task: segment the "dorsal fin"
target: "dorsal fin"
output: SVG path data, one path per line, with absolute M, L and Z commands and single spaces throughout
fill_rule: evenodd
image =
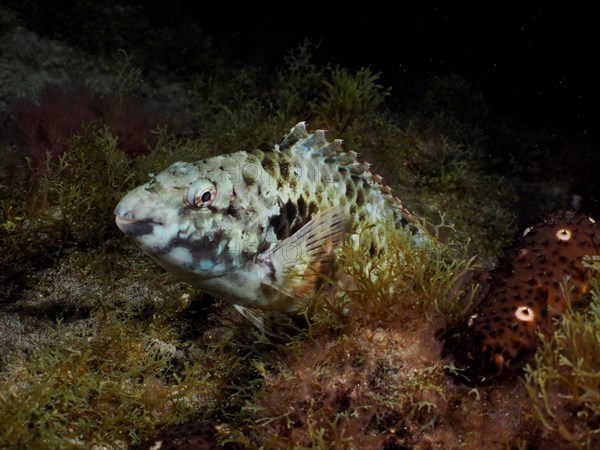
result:
M 341 139 L 336 139 L 331 142 L 326 139 L 325 130 L 317 130 L 312 133 L 307 132 L 306 122 L 302 121 L 295 125 L 276 148 L 280 151 L 288 151 L 312 157 L 324 159 L 325 163 L 333 164 L 350 172 L 353 176 L 361 178 L 368 183 L 376 186 L 384 196 L 389 197 L 393 203 L 399 210 L 402 216 L 411 224 L 418 225 L 419 221 L 403 206 L 399 199 L 395 197 L 391 188 L 383 182 L 383 178 L 371 171 L 372 164 L 361 160 L 358 153 L 344 150 Z
M 279 151 L 284 151 L 293 146 L 299 141 L 308 137 L 309 134 L 306 128 L 306 122 L 303 121 L 298 123 L 290 129 L 290 132 L 286 135 L 278 146 Z
M 306 122 L 300 122 L 291 128 L 289 133 L 285 136 L 280 144 L 276 148 L 280 151 L 286 151 L 290 149 L 295 152 L 300 153 L 309 153 L 321 155 L 327 157 L 341 154 L 345 154 L 341 145 L 342 141 L 337 139 L 330 143 L 325 136 L 326 130 L 319 129 L 309 134 L 306 128 Z

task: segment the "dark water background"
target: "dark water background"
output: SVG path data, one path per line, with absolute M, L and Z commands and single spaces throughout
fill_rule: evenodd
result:
M 544 5 L 537 2 L 503 2 L 499 4 L 484 2 L 396 2 L 393 8 L 371 5 L 355 9 L 323 6 L 299 6 L 294 12 L 282 11 L 278 8 L 244 7 L 242 11 L 217 14 L 217 19 L 198 8 L 197 16 L 207 32 L 228 48 L 232 57 L 242 61 L 263 61 L 268 64 L 278 62 L 284 51 L 307 37 L 321 44 L 321 58 L 353 68 L 369 65 L 383 72 L 384 79 L 389 85 L 400 86 L 395 95 L 404 96 L 426 78 L 454 73 L 461 74 L 481 88 L 497 110 L 511 115 L 529 125 L 553 124 L 576 134 L 590 134 L 596 107 L 597 82 L 599 73 L 598 53 L 600 41 L 600 28 L 593 26 L 591 11 L 575 5 Z
M 457 73 L 482 92 L 490 110 L 489 122 L 509 121 L 514 130 L 542 134 L 549 172 L 560 173 L 566 151 L 573 167 L 566 176 L 574 179 L 575 193 L 582 196 L 587 211 L 600 215 L 599 183 L 595 174 L 600 167 L 597 132 L 600 32 L 590 8 L 583 3 L 549 4 L 538 2 L 398 2 L 391 4 L 364 3 L 354 8 L 344 4 L 281 3 L 270 6 L 258 3 L 233 4 L 200 2 L 194 5 L 178 0 L 146 3 L 138 0 L 116 2 L 114 6 L 92 2 L 59 1 L 48 5 L 33 1 L 18 2 L 7 0 L 7 5 L 21 13 L 28 26 L 43 35 L 68 41 L 93 53 L 118 48 L 133 52 L 148 46 L 156 48 L 156 60 L 171 78 L 189 79 L 197 72 L 223 62 L 238 67 L 259 66 L 274 74 L 286 53 L 308 39 L 318 48 L 314 55 L 317 63 L 343 66 L 353 70 L 368 66 L 382 73 L 381 84 L 392 87 L 392 95 L 385 102 L 390 109 L 410 113 L 427 82 L 433 78 Z M 490 170 L 502 174 L 516 149 L 489 129 Z M 90 15 L 106 15 L 106 26 L 101 29 Z M 518 164 L 527 164 L 526 156 L 520 155 Z M 161 43 L 170 42 L 173 48 L 161 48 Z

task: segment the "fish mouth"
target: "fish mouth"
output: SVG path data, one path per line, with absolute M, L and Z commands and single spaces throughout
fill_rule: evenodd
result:
M 127 235 L 131 237 L 138 237 L 144 235 L 153 233 L 155 226 L 162 226 L 162 223 L 150 220 L 151 219 L 136 219 L 124 217 L 117 214 L 115 218 L 115 222 L 118 228 Z

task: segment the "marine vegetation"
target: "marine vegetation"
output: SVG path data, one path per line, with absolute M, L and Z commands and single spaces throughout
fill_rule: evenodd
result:
M 451 259 L 457 249 L 442 245 L 432 248 L 415 246 L 409 236 L 399 233 L 391 225 L 387 230 L 388 246 L 379 254 L 370 257 L 366 240 L 356 250 L 350 242 L 341 247 L 340 265 L 347 276 L 355 280 L 357 287 L 344 290 L 340 304 L 334 306 L 323 293 L 317 299 L 317 303 L 325 306 L 309 322 L 309 327 L 293 340 L 290 349 L 277 364 L 258 364 L 264 387 L 247 400 L 240 417 L 242 428 L 251 431 L 250 438 L 264 444 L 266 448 L 391 448 L 416 445 L 427 440 L 446 409 L 445 386 L 447 379 L 444 365 L 439 359 L 439 343 L 435 338 L 436 324 L 442 314 L 451 314 L 450 308 L 456 308 L 465 292 L 460 288 L 476 267 L 466 262 L 457 267 Z M 349 316 L 345 311 L 346 307 L 353 311 Z
M 385 103 L 387 91 L 374 70 L 355 73 L 345 67 L 315 64 L 307 47 L 293 50 L 269 79 L 260 67 L 235 68 L 206 55 L 196 55 L 188 64 L 207 69 L 176 86 L 163 86 L 166 91 L 190 92 L 189 102 L 179 107 L 194 126 L 182 132 L 156 126 L 144 149 L 130 143 L 122 128 L 110 122 L 80 123 L 62 134 L 60 146 L 32 147 L 23 135 L 0 149 L 19 158 L 17 167 L 6 158 L 0 162 L 0 411 L 0 448 L 131 448 L 163 437 L 174 444 L 176 435 L 196 442 L 229 444 L 230 448 L 473 448 L 592 448 L 598 444 L 598 407 L 598 275 L 586 280 L 587 292 L 567 293 L 580 300 L 555 320 L 553 332 L 539 335 L 540 346 L 521 380 L 498 377 L 495 382 L 479 383 L 450 355 L 442 357 L 439 330 L 464 324 L 484 288 L 486 275 L 514 234 L 515 198 L 512 182 L 486 170 L 480 151 L 489 141 L 463 142 L 450 132 L 441 135 L 427 118 L 409 120 Z M 312 133 L 312 138 L 335 150 L 343 137 L 345 152 L 331 154 L 355 176 L 344 208 L 379 195 L 391 221 L 380 225 L 374 253 L 368 227 L 356 231 L 356 239 L 337 244 L 337 270 L 352 283 L 340 285 L 334 301 L 321 289 L 310 293 L 315 313 L 291 322 L 285 340 L 262 333 L 239 315 L 231 305 L 174 278 L 143 255 L 115 225 L 113 212 L 120 199 L 134 187 L 166 179 L 159 173 L 178 161 L 200 161 L 240 151 L 261 155 L 277 177 L 286 171 L 271 147 L 289 129 L 307 118 L 312 131 L 331 121 L 329 134 Z M 291 192 L 279 208 L 285 212 L 272 234 L 291 235 L 310 223 L 300 204 Z M 213 201 L 211 188 L 184 198 L 191 206 Z M 45 130 L 69 114 L 55 115 L 44 112 Z M 419 231 L 395 200 L 420 219 Z M 420 233 L 432 236 L 433 245 L 419 243 Z M 323 223 L 337 225 L 335 208 Z M 62 105 L 76 113 L 77 106 L 65 100 Z M 330 283 L 327 272 L 318 276 L 323 285 Z M 13 130 L 26 125 L 11 117 Z M 471 115 L 458 112 L 453 117 L 459 121 Z M 268 90 L 257 79 L 273 83 Z M 290 147 L 309 138 L 302 135 Z M 151 45 L 140 54 L 153 54 Z M 152 67 L 150 59 L 139 67 Z M 447 105 L 464 105 L 464 99 Z
M 181 361 L 180 350 L 171 343 L 175 330 L 162 328 L 159 340 L 157 332 L 138 321 L 119 318 L 113 311 L 101 318 L 97 317 L 98 329 L 85 324 L 74 328 L 69 326 L 71 336 L 64 336 L 65 329 L 59 322 L 53 332 L 61 346 L 33 355 L 34 360 L 25 366 L 15 367 L 5 373 L 0 385 L 1 393 L 2 431 L 0 438 L 0 448 L 88 448 L 109 442 L 116 446 L 135 440 L 138 434 L 145 435 L 168 417 L 186 418 L 201 401 L 201 392 L 213 389 L 210 381 L 203 377 L 199 362 L 193 367 Z M 80 432 L 85 432 L 85 439 L 80 438 Z M 172 339 L 164 340 L 170 334 Z M 147 423 L 151 417 L 153 424 Z
M 242 450 L 246 447 L 236 442 L 224 442 L 220 446 L 220 441 L 227 439 L 228 431 L 227 426 L 222 424 L 218 424 L 208 421 L 200 421 L 196 420 L 182 423 L 167 429 L 158 435 L 135 447 L 135 450 L 151 450 L 155 449 L 170 450 L 182 449 L 199 450 L 208 450 L 221 448 L 224 450 Z
M 391 92 L 391 88 L 379 83 L 381 73 L 372 71 L 370 67 L 363 67 L 353 73 L 345 67 L 337 66 L 333 68 L 316 64 L 313 59 L 313 52 L 319 48 L 309 40 L 305 40 L 300 46 L 289 51 L 285 57 L 283 66 L 277 71 L 279 95 L 275 98 L 277 113 L 300 120 L 307 120 L 311 123 L 329 130 L 343 132 L 352 124 L 377 111 Z
M 404 127 L 396 126 L 390 116 L 383 114 L 370 115 L 368 121 L 356 123 L 345 132 L 345 145 L 359 149 L 363 158 L 374 165 L 373 170 L 381 175 L 416 216 L 437 227 L 442 239 L 451 241 L 468 242 L 473 252 L 482 259 L 495 258 L 502 247 L 512 239 L 515 231 L 515 214 L 507 207 L 516 201 L 515 192 L 509 180 L 486 172 L 476 149 L 447 137 L 421 131 L 412 121 Z
M 80 132 L 82 127 L 94 121 L 100 126 L 108 126 L 119 138 L 118 147 L 124 152 L 134 156 L 148 152 L 148 145 L 152 146 L 157 142 L 152 132 L 161 121 L 164 125 L 168 120 L 162 119 L 148 111 L 144 111 L 142 106 L 131 98 L 123 98 L 113 99 L 82 85 L 69 89 L 59 85 L 45 85 L 41 91 L 37 102 L 27 98 L 16 100 L 11 103 L 11 111 L 19 127 L 33 163 L 42 162 L 47 151 L 56 156 L 66 151 L 69 138 L 74 134 Z
M 71 137 L 68 145 L 78 150 L 56 154 L 46 153 L 45 159 L 29 166 L 25 173 L 13 173 L 11 178 L 8 173 L 1 179 L 0 189 L 2 193 L 0 234 L 3 250 L 0 260 L 1 278 L 8 278 L 21 272 L 29 266 L 41 263 L 49 258 L 53 253 L 66 248 L 74 241 L 84 245 L 98 244 L 115 232 L 110 222 L 106 222 L 106 212 L 118 197 L 120 192 L 128 187 L 134 179 L 129 167 L 127 156 L 117 149 L 117 141 L 108 128 L 99 128 L 90 124 L 81 134 Z M 102 171 L 96 170 L 102 166 Z
M 570 307 L 557 322 L 557 331 L 551 335 L 540 335 L 541 345 L 533 362 L 525 367 L 525 385 L 535 412 L 534 417 L 542 423 L 546 432 L 560 440 L 570 444 L 572 448 L 587 449 L 597 448 L 600 444 L 600 362 L 598 356 L 600 345 L 600 288 L 599 280 L 600 258 L 596 257 L 584 260 L 584 265 L 596 273 L 591 285 L 591 302 L 586 309 Z M 573 304 L 574 299 L 566 286 L 563 286 L 566 298 Z
M 484 143 L 488 138 L 485 129 L 489 121 L 489 109 L 484 100 L 482 94 L 467 79 L 454 74 L 443 77 L 434 77 L 429 83 L 423 97 L 423 104 L 424 116 L 432 128 L 439 133 L 465 145 L 481 150 Z
M 324 80 L 325 89 L 316 106 L 316 112 L 320 120 L 327 124 L 336 126 L 340 130 L 344 130 L 360 117 L 374 110 L 383 103 L 384 99 L 390 94 L 391 88 L 385 88 L 377 82 L 381 74 L 372 72 L 370 68 L 361 68 L 355 75 L 351 75 L 347 69 L 338 67 L 332 71 L 331 81 Z

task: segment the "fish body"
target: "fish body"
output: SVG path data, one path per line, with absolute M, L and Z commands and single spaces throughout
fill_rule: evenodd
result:
M 282 312 L 291 315 L 303 313 L 308 298 L 323 286 L 323 273 L 330 277 L 336 269 L 336 256 L 342 242 L 367 243 L 370 254 L 381 253 L 386 245 L 384 227 L 390 224 L 400 232 L 408 233 L 417 246 L 430 241 L 428 235 L 379 177 L 371 172 L 369 164 L 359 161 L 356 153 L 344 151 L 339 140 L 328 142 L 322 129 L 310 134 L 302 121 L 291 129 L 282 142 L 271 150 L 240 151 L 194 162 L 177 162 L 127 194 L 115 208 L 116 224 L 162 267 L 210 294 L 244 308 Z

